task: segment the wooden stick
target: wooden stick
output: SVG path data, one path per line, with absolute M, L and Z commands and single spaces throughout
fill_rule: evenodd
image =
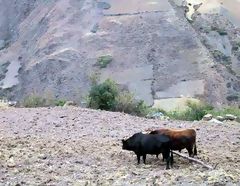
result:
M 192 161 L 201 165 L 204 167 L 208 168 L 209 169 L 213 169 L 215 168 L 209 165 L 207 165 L 203 162 L 194 158 L 190 157 L 187 156 L 178 152 L 173 151 L 173 153 L 179 156 Z

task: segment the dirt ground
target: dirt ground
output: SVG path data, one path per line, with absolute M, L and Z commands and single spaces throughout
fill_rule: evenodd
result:
M 39 109 L 14 108 L 1 110 L 0 117 L 0 185 L 114 185 L 240 185 L 240 124 L 234 123 L 218 124 L 203 122 L 162 121 L 135 117 L 124 114 L 101 111 L 97 111 L 73 107 L 63 108 L 55 108 L 37 108 Z M 153 156 L 147 155 L 147 165 L 142 164 L 137 165 L 136 156 L 131 152 L 121 150 L 121 139 L 129 136 L 136 132 L 145 130 L 149 128 L 158 128 L 161 127 L 167 127 L 180 128 L 191 127 L 197 130 L 198 158 L 208 164 L 214 166 L 217 164 L 216 170 L 208 170 L 199 165 L 192 163 L 180 157 L 174 156 L 175 163 L 172 169 L 165 171 L 165 163 Z

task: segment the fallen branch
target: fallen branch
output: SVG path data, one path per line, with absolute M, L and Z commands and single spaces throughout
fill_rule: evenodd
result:
M 192 161 L 201 165 L 204 167 L 208 168 L 209 169 L 213 169 L 215 168 L 211 166 L 206 164 L 203 162 L 199 160 L 185 155 L 178 152 L 173 151 L 173 153 L 179 156 Z

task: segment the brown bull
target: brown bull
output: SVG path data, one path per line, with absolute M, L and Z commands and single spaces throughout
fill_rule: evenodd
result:
M 160 130 L 156 130 L 149 133 L 152 134 L 164 134 L 168 136 L 171 140 L 171 150 L 178 150 L 180 153 L 182 149 L 186 148 L 188 152 L 190 157 L 192 157 L 195 155 L 197 155 L 196 138 L 196 131 L 193 129 L 158 129 Z

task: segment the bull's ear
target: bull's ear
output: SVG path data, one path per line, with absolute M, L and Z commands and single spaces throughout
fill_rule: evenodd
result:
M 124 141 L 126 140 L 122 139 L 122 143 L 126 142 Z

